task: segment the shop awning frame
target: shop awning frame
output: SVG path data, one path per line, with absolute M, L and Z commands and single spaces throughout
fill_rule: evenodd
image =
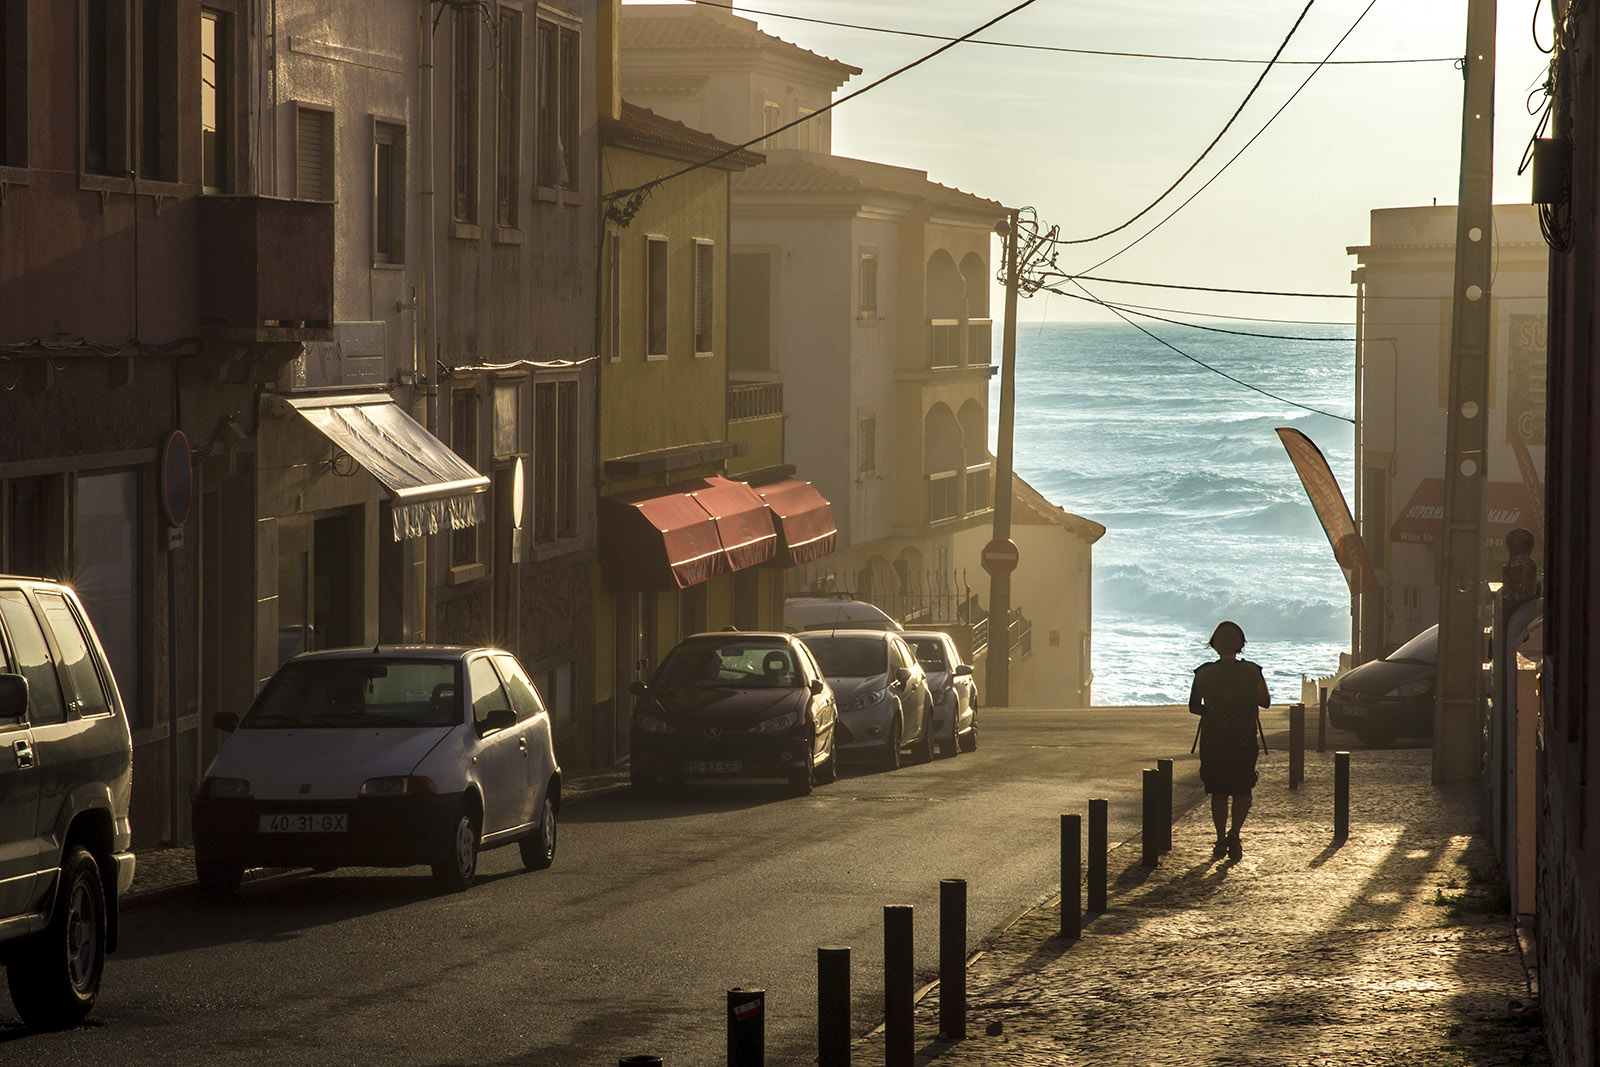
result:
M 808 482 L 791 477 L 755 488 L 772 515 L 777 533 L 777 553 L 782 566 L 791 567 L 811 564 L 832 553 L 836 547 L 837 529 L 832 516 L 830 502 Z

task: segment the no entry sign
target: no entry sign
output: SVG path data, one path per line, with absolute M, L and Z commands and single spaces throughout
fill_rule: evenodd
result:
M 1014 542 L 1005 538 L 996 538 L 987 543 L 981 553 L 981 563 L 984 569 L 993 575 L 1008 574 L 1016 569 L 1019 559 L 1018 548 Z

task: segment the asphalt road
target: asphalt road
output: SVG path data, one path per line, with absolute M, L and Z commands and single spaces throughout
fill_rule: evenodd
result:
M 669 1067 L 723 1063 L 725 992 L 735 987 L 766 989 L 766 1062 L 777 1067 L 815 1062 L 815 950 L 820 944 L 852 947 L 853 1023 L 860 1034 L 882 1021 L 883 905 L 914 906 L 918 985 L 937 977 L 939 879 L 967 879 L 969 950 L 1018 912 L 1058 890 L 1060 814 L 1086 811 L 1091 796 L 1109 799 L 1112 845 L 1138 834 L 1141 769 L 1175 758 L 1175 807 L 1200 800 L 1196 760 L 1188 754 L 1194 720 L 1184 708 L 1062 711 L 983 709 L 978 751 L 886 774 L 852 768 L 808 798 L 791 798 L 777 785 L 697 784 L 645 801 L 625 792 L 575 803 L 563 816 L 556 866 L 545 872 L 522 872 L 515 848 L 485 854 L 479 883 L 463 894 L 437 895 L 424 869 L 296 874 L 248 884 L 230 904 L 186 897 L 130 910 L 91 1024 L 60 1034 L 28 1034 L 0 1000 L 0 1064 L 114 1065 L 393 1063 L 609 1067 L 623 1057 L 653 1053 Z

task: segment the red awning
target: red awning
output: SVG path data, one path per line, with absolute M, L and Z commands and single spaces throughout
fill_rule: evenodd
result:
M 786 479 L 758 488 L 757 492 L 770 510 L 775 521 L 778 540 L 778 558 L 783 566 L 791 567 L 811 563 L 833 552 L 836 544 L 837 532 L 831 513 L 831 505 L 810 483 L 794 479 Z
M 598 517 L 599 549 L 613 587 L 646 590 L 670 590 L 695 586 L 726 570 L 726 560 L 716 525 L 706 510 L 684 491 L 684 485 L 600 498 Z M 688 483 L 688 488 L 700 488 L 705 482 Z
M 704 488 L 693 489 L 689 494 L 713 519 L 726 557 L 726 568 L 735 572 L 774 558 L 777 547 L 777 537 L 771 515 L 757 492 L 745 483 L 714 476 L 704 480 Z
M 1427 544 L 1436 542 L 1442 534 L 1444 510 L 1444 481 L 1439 478 L 1424 478 L 1390 528 L 1390 540 L 1404 543 Z M 1503 545 L 1506 534 L 1517 527 L 1533 528 L 1534 520 L 1526 486 L 1516 482 L 1488 482 L 1486 489 L 1486 540 L 1491 546 Z

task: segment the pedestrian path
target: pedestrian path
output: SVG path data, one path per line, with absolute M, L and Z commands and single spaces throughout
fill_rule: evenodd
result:
M 917 1005 L 916 1063 L 953 1067 L 1195 1067 L 1200 1066 L 1325 1067 L 1494 1067 L 1547 1063 L 1528 956 L 1509 917 L 1495 855 L 1478 829 L 1476 785 L 1434 787 L 1428 748 L 1352 751 L 1349 840 L 1333 843 L 1333 752 L 1306 754 L 1305 782 L 1290 792 L 1286 753 L 1263 756 L 1241 862 L 1213 861 L 1209 804 L 1204 801 L 1177 820 L 1169 852 L 1145 869 L 1138 838 L 1113 850 L 1108 860 L 1108 911 L 1085 919 L 1079 940 L 1060 941 L 1059 899 L 1025 913 L 969 965 L 967 1038 L 953 1043 L 937 1039 L 939 990 L 933 987 Z M 882 1029 L 854 1042 L 853 1067 L 885 1064 Z

